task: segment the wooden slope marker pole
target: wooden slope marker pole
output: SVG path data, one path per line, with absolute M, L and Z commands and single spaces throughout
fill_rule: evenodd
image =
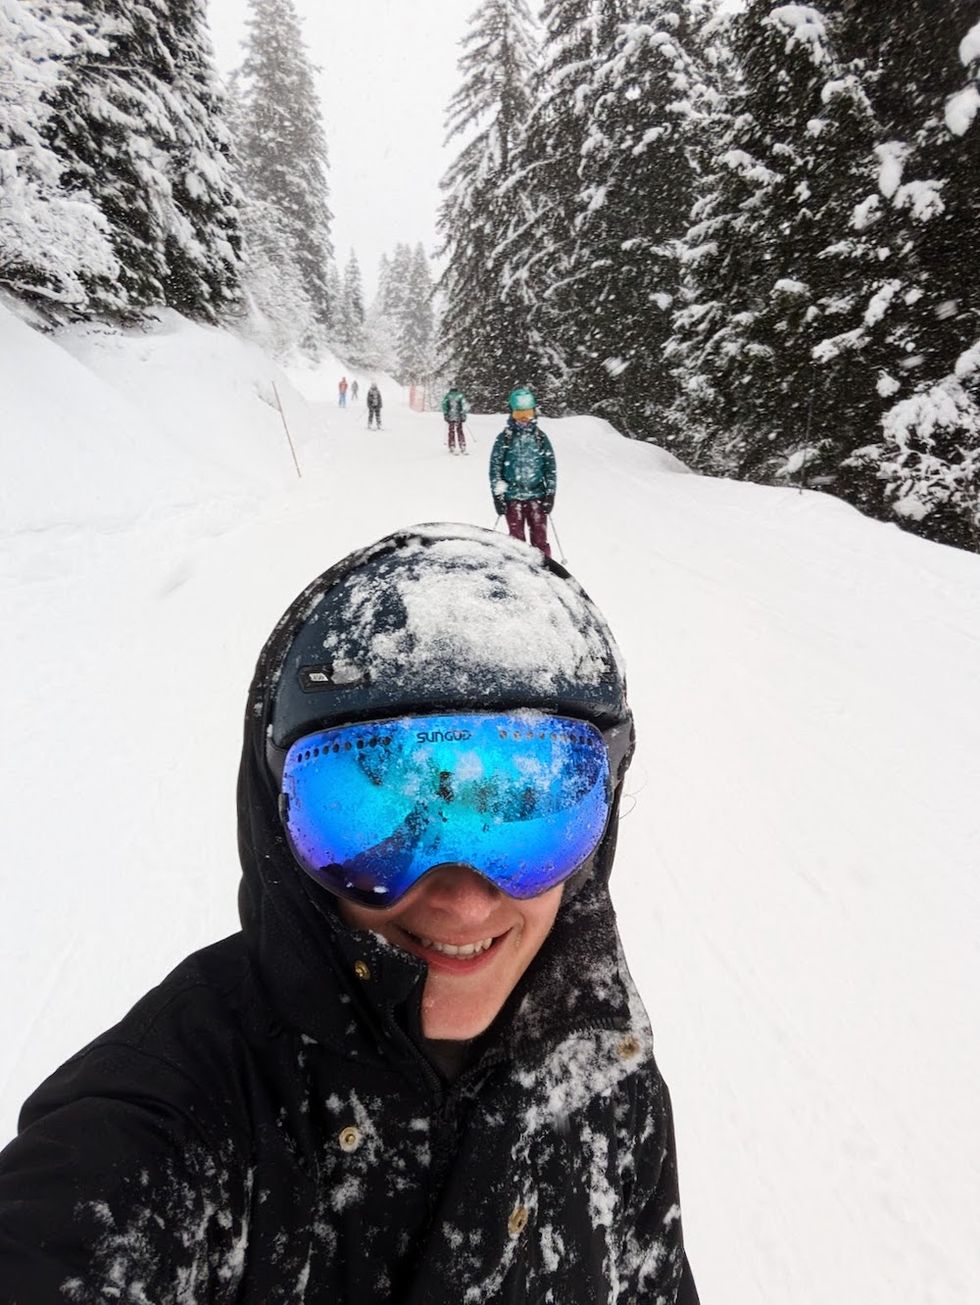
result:
M 301 479 L 302 475 L 296 452 L 285 416 L 278 389 L 275 382 L 273 380 L 272 385 L 282 423 L 296 469 L 298 477 Z

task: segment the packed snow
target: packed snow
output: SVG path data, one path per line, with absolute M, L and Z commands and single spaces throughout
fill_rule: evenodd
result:
M 624 440 L 597 418 L 547 419 L 560 470 L 555 524 L 570 567 L 610 620 L 626 660 L 640 743 L 628 782 L 614 884 L 628 958 L 648 1007 L 675 1107 L 687 1243 L 702 1299 L 731 1305 L 972 1304 L 980 1297 L 980 1135 L 975 1125 L 980 974 L 977 854 L 980 838 L 980 559 L 870 521 L 826 495 L 699 478 L 660 449 Z M 469 457 L 448 457 L 440 414 L 411 412 L 393 381 L 381 376 L 384 430 L 368 434 L 363 397 L 371 378 L 335 359 L 285 374 L 251 344 L 167 314 L 145 333 L 92 328 L 43 337 L 0 306 L 4 390 L 0 670 L 7 685 L 3 871 L 0 1132 L 12 1135 L 19 1103 L 46 1073 L 117 1018 L 188 951 L 236 929 L 235 781 L 246 691 L 257 652 L 280 612 L 317 573 L 351 549 L 406 524 L 444 520 L 494 524 L 485 464 L 501 415 L 472 417 Z M 361 402 L 337 408 L 340 373 L 361 382 Z
M 386 683 L 396 675 L 407 696 L 423 691 L 453 666 L 455 690 L 479 696 L 496 671 L 519 672 L 521 681 L 545 696 L 567 683 L 599 685 L 609 673 L 613 653 L 586 600 L 532 562 L 534 556 L 518 541 L 504 537 L 500 547 L 488 547 L 485 532 L 474 530 L 470 538 L 444 540 L 439 531 L 421 530 L 427 540 L 399 553 L 409 567 L 390 571 L 383 561 L 371 575 L 349 577 L 311 618 L 325 626 L 322 647 L 333 664 L 358 679 L 366 671 L 375 683 Z M 365 656 L 365 647 L 385 622 L 378 615 L 395 607 L 400 612 L 400 626 L 374 636 Z M 457 575 L 464 570 L 475 575 L 471 596 L 461 605 Z M 426 559 L 423 575 L 411 566 L 412 557 Z M 539 614 L 536 624 L 527 622 L 529 609 Z

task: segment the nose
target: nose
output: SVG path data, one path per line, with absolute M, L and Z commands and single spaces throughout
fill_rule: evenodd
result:
M 498 889 L 470 867 L 455 864 L 437 867 L 428 874 L 421 885 L 421 897 L 427 909 L 443 913 L 459 927 L 476 926 L 487 920 L 498 904 L 501 894 Z

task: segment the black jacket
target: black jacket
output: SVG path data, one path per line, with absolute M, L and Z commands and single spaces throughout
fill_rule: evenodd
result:
M 242 932 L 188 958 L 120 1023 L 63 1066 L 26 1102 L 18 1138 L 0 1155 L 0 1300 L 5 1305 L 101 1305 L 110 1300 L 185 1305 L 201 1303 L 342 1305 L 500 1303 L 697 1302 L 683 1252 L 670 1104 L 653 1056 L 648 1023 L 624 965 L 605 883 L 613 842 L 607 838 L 591 877 L 563 906 L 546 944 L 461 1076 L 449 1087 L 425 1057 L 418 1012 L 425 967 L 419 960 L 341 924 L 328 895 L 294 867 L 276 820 L 274 788 L 262 761 L 263 720 L 248 724 L 239 788 Z

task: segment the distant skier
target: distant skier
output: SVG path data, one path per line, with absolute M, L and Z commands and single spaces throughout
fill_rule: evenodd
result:
M 453 381 L 442 401 L 442 411 L 447 425 L 448 447 L 451 454 L 457 453 L 457 439 L 460 453 L 466 454 L 465 436 L 463 426 L 468 417 L 468 409 L 465 397 Z
M 359 382 L 355 379 L 351 381 L 350 392 L 352 402 L 356 403 L 359 395 Z
M 510 535 L 523 541 L 527 530 L 528 541 L 550 558 L 551 551 L 547 536 L 547 517 L 553 506 L 556 489 L 556 462 L 550 439 L 537 427 L 535 395 L 524 386 L 511 391 L 509 398 L 510 415 L 505 429 L 497 436 L 491 453 L 489 475 L 493 503 L 498 516 L 505 515 Z
M 338 384 L 338 403 L 340 408 L 345 408 L 348 389 L 348 383 L 345 375 Z
M 366 399 L 368 415 L 368 430 L 372 429 L 372 419 L 376 424 L 376 429 L 381 430 L 381 418 L 382 400 L 380 391 L 376 383 L 372 382 L 367 392 Z

